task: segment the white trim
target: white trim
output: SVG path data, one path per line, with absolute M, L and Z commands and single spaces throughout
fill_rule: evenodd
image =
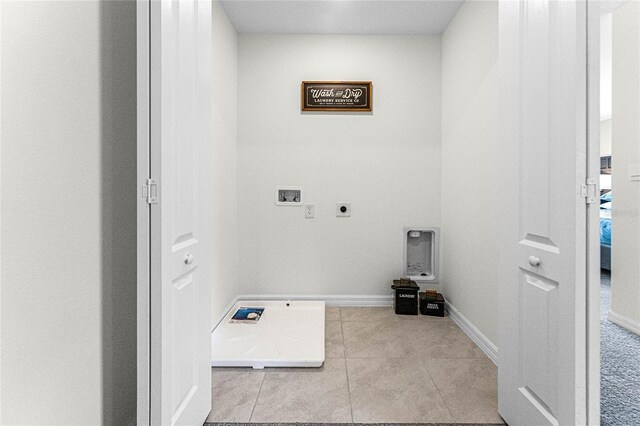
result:
M 599 204 L 588 204 L 586 214 L 587 225 L 586 232 L 586 295 L 587 303 L 586 307 L 587 317 L 586 327 L 587 331 L 586 349 L 587 419 L 586 424 L 590 426 L 600 426 L 600 269 L 600 251 Z M 595 2 L 589 1 L 587 5 L 587 146 L 586 170 L 587 177 L 599 183 L 600 165 L 600 127 L 602 118 L 600 112 L 600 22 L 602 2 Z
M 611 310 L 608 314 L 607 319 L 617 325 L 624 328 L 629 331 L 635 334 L 640 335 L 640 322 L 630 319 L 622 315 L 616 313 Z
M 1 298 L 2 280 L 0 274 L 0 319 L 1 317 L 2 307 Z M 0 33 L 1 35 L 2 9 L 2 3 L 0 0 Z M 2 372 L 2 361 L 1 350 L 0 353 L 0 377 L 2 377 L 1 370 Z M 0 246 L 0 270 L 2 270 L 1 265 L 2 254 L 1 245 Z M 2 404 L 0 404 L 0 422 L 2 418 Z M 2 341 L 1 334 L 2 327 L 0 325 L 0 342 Z M 2 235 L 1 226 L 0 228 L 0 241 L 2 240 L 1 235 Z M 0 401 L 2 401 L 1 394 L 2 394 L 0 385 Z M 1 111 L 1 106 L 0 109 L 0 117 L 2 116 Z M 1 70 L 0 72 L 0 82 L 1 80 Z M 0 154 L 0 164 L 1 162 L 1 152 Z M 0 119 L 0 130 L 1 128 L 1 121 Z M 1 222 L 1 213 L 0 215 L 0 224 Z M 0 94 L 1 92 L 1 84 L 0 86 Z M 0 194 L 0 200 L 2 198 Z M 0 189 L 2 185 L 0 184 Z M 1 180 L 0 178 L 0 182 L 1 184 Z M 0 56 L 1 59 L 1 53 Z M 1 130 L 0 133 L 1 136 Z M 1 148 L 1 142 L 0 145 Z
M 215 322 L 214 327 L 210 330 L 213 332 L 217 326 L 221 323 L 228 314 L 229 312 L 240 299 L 238 298 L 240 297 L 234 297 L 224 310 L 223 312 Z
M 483 334 L 465 317 L 452 305 L 448 302 L 445 302 L 446 309 L 450 317 L 471 339 L 487 356 L 494 364 L 498 365 L 498 347 L 494 344 Z
M 136 11 L 137 91 L 136 95 L 137 103 L 137 211 L 137 297 L 137 387 L 136 418 L 133 423 L 139 425 L 147 425 L 151 424 L 150 415 L 151 381 L 150 370 L 150 291 L 151 287 L 150 274 L 150 220 L 149 205 L 146 200 L 142 198 L 142 184 L 150 177 L 149 162 L 149 140 L 150 136 L 149 121 L 149 103 L 150 99 L 149 86 L 149 62 L 150 58 L 149 45 L 149 0 L 136 0 Z
M 236 298 L 236 301 L 247 300 L 303 300 L 324 301 L 327 306 L 340 307 L 387 307 L 393 305 L 393 300 L 391 295 L 306 295 L 281 295 L 266 294 L 264 295 L 241 295 Z

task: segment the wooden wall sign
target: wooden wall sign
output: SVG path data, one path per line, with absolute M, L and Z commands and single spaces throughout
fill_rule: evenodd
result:
M 367 112 L 372 111 L 372 82 L 332 81 L 303 81 L 301 103 L 302 111 L 322 111 L 333 112 L 337 111 L 346 112 Z

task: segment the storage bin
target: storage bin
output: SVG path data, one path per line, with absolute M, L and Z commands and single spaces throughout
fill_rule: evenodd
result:
M 436 297 L 437 298 L 428 297 L 425 292 L 419 293 L 420 303 L 420 314 L 425 315 L 443 317 L 445 316 L 445 301 L 443 296 L 439 292 Z
M 391 287 L 394 291 L 394 304 L 393 304 L 395 313 L 399 315 L 418 315 L 418 296 L 419 288 L 414 281 L 406 279 L 402 279 L 400 280 L 394 280 Z

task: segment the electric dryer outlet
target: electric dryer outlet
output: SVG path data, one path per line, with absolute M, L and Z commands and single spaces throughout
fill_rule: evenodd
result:
M 336 217 L 350 217 L 351 215 L 351 203 L 349 202 L 338 202 L 336 205 Z

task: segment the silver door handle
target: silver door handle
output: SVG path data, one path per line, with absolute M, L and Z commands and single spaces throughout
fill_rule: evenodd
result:
M 541 263 L 541 259 L 537 257 L 532 255 L 533 256 L 529 256 L 528 260 L 529 264 L 533 267 L 536 267 L 540 265 Z
M 184 259 L 184 264 L 186 265 L 190 265 L 193 263 L 194 259 L 194 255 L 192 254 L 187 254 Z

